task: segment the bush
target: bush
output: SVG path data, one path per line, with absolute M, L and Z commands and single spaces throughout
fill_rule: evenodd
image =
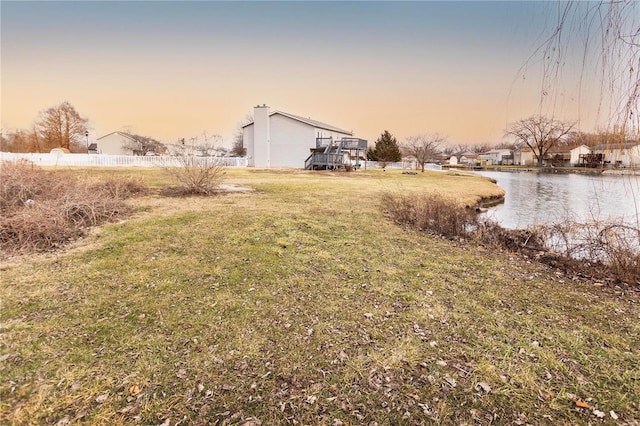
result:
M 421 230 L 428 230 L 448 238 L 467 238 L 472 230 L 478 227 L 477 214 L 473 211 L 466 208 L 454 200 L 445 197 L 437 193 L 430 193 L 410 196 L 385 193 L 382 199 L 383 207 L 389 216 L 398 223 L 409 225 Z
M 472 238 L 480 244 L 521 253 L 531 258 L 572 273 L 603 280 L 614 280 L 632 283 L 640 283 L 640 229 L 622 223 L 604 222 L 596 222 L 585 224 L 567 221 L 557 224 L 535 226 L 524 229 L 506 229 L 494 222 L 487 220 L 479 220 L 475 212 L 465 208 L 454 201 L 433 193 L 415 196 L 397 195 L 387 193 L 382 196 L 383 207 L 392 220 L 398 223 L 406 224 L 421 230 L 427 230 L 448 238 Z
M 3 252 L 30 251 L 46 251 L 54 249 L 69 241 L 84 235 L 86 228 L 114 220 L 129 212 L 129 208 L 123 201 L 132 195 L 143 193 L 146 189 L 139 178 L 126 178 L 88 181 L 57 172 L 45 171 L 30 164 L 22 162 L 17 163 L 3 162 L 0 168 L 0 210 L 2 214 L 0 221 L 0 248 Z
M 162 160 L 162 166 L 173 178 L 179 184 L 170 191 L 176 195 L 211 195 L 217 193 L 225 175 L 224 169 L 217 158 L 213 157 L 198 157 L 186 154 Z

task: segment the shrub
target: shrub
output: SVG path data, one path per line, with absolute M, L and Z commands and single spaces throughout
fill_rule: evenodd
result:
M 433 193 L 414 196 L 386 194 L 382 198 L 383 208 L 396 223 L 406 224 L 421 230 L 427 230 L 449 238 L 463 237 L 472 238 L 480 244 L 521 253 L 531 258 L 564 270 L 599 279 L 617 280 L 632 283 L 640 283 L 640 229 L 622 223 L 606 222 L 595 222 L 584 224 L 568 221 L 557 224 L 541 225 L 524 229 L 506 229 L 494 222 L 487 220 L 479 220 L 476 214 L 460 205 L 454 201 Z
M 174 187 L 172 192 L 176 195 L 211 195 L 217 192 L 223 180 L 225 174 L 224 168 L 216 157 L 198 157 L 186 154 L 162 160 L 162 167 L 171 175 L 178 185 Z
M 22 162 L 17 163 L 3 162 L 0 168 L 1 177 L 0 182 L 0 249 L 4 252 L 27 251 L 45 251 L 54 249 L 69 241 L 82 236 L 87 228 L 111 221 L 127 213 L 129 209 L 124 200 L 132 195 L 143 193 L 145 188 L 140 179 L 132 177 L 119 179 L 95 180 L 88 181 L 57 172 L 45 171 L 30 164 Z
M 384 193 L 382 199 L 383 207 L 387 213 L 397 223 L 406 224 L 421 230 L 428 230 L 448 238 L 465 238 L 469 236 L 470 231 L 478 226 L 477 215 L 474 211 L 466 208 L 454 200 L 445 197 L 437 193 L 429 193 L 409 196 L 405 195 L 396 195 L 389 193 Z

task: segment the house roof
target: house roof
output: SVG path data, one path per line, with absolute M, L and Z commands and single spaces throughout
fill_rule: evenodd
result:
M 116 131 L 100 137 L 95 140 L 99 140 L 107 137 L 114 134 L 117 134 L 131 141 L 141 143 L 159 142 L 152 138 L 138 135 L 136 135 L 124 132 Z
M 338 128 L 329 124 L 308 118 L 303 117 L 281 111 L 274 111 L 269 114 L 269 117 L 278 114 L 292 119 L 314 127 L 339 133 L 347 134 L 352 136 L 353 132 Z M 254 121 L 252 121 L 242 126 L 244 128 L 254 124 Z
M 136 137 L 135 136 L 128 133 L 117 131 L 116 131 L 100 137 L 96 139 L 99 140 L 109 136 L 113 134 L 118 134 L 133 141 L 137 141 Z
M 599 144 L 592 147 L 590 148 L 593 150 L 598 150 L 602 151 L 603 150 L 626 149 L 630 149 L 640 145 L 640 142 L 627 142 L 625 143 L 619 143 Z

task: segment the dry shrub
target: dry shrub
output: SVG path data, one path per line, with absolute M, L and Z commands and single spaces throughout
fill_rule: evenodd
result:
M 621 222 L 609 221 L 595 221 L 588 223 L 578 223 L 574 221 L 566 221 L 541 227 L 547 249 L 566 258 L 576 259 L 592 265 L 590 275 L 614 277 L 622 281 L 640 284 L 640 229 Z
M 141 177 L 132 176 L 128 176 L 123 178 L 109 178 L 97 180 L 89 184 L 88 187 L 91 191 L 101 192 L 114 198 L 125 199 L 137 195 L 143 195 L 149 192 Z
M 164 160 L 163 167 L 170 176 L 176 181 L 178 185 L 165 191 L 165 194 L 181 196 L 190 195 L 211 195 L 217 193 L 225 175 L 224 168 L 216 157 L 199 157 L 184 154 Z
M 124 200 L 132 195 L 144 192 L 145 188 L 140 179 L 132 177 L 128 178 L 84 181 L 76 177 L 51 171 L 45 171 L 26 163 L 12 163 L 6 162 L 1 164 L 0 205 L 3 214 L 0 220 L 0 249 L 5 252 L 27 251 L 45 251 L 54 249 L 83 235 L 86 228 L 111 221 L 127 213 L 129 209 Z
M 466 208 L 454 200 L 445 197 L 437 193 L 430 193 L 415 195 L 397 195 L 385 192 L 382 197 L 383 208 L 396 223 L 406 224 L 421 230 L 427 230 L 448 238 L 465 238 L 469 236 L 470 232 L 478 226 L 477 215 L 474 211 Z
M 479 220 L 475 212 L 465 208 L 454 201 L 435 193 L 408 196 L 385 193 L 382 198 L 383 208 L 393 221 L 422 230 L 429 231 L 448 238 L 472 238 L 478 243 L 492 247 L 521 253 L 531 258 L 569 272 L 601 280 L 618 281 L 640 284 L 640 229 L 623 223 L 597 222 L 582 224 L 571 221 L 565 221 L 559 224 L 541 225 L 524 229 L 506 229 L 491 220 Z
M 479 223 L 474 236 L 476 240 L 483 244 L 502 249 L 506 249 L 512 251 L 525 251 L 529 250 L 538 251 L 545 250 L 545 244 L 544 237 L 541 231 L 538 227 L 532 227 L 525 229 L 507 229 L 502 227 L 496 222 L 489 220 L 482 220 Z
M 4 216 L 8 215 L 14 210 L 24 206 L 25 202 L 30 199 L 34 200 L 48 194 L 53 194 L 57 193 L 59 189 L 60 181 L 52 178 L 52 172 L 43 171 L 32 163 L 26 160 L 21 160 L 17 162 L 4 162 L 0 163 L 0 213 Z

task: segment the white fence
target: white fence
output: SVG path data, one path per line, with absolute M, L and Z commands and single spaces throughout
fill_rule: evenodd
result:
M 147 167 L 151 168 L 182 165 L 176 157 L 166 156 L 136 156 L 93 154 L 38 153 L 12 153 L 0 152 L 0 161 L 8 161 L 15 162 L 21 160 L 26 160 L 38 166 L 48 166 L 52 167 L 61 166 L 102 167 Z M 214 161 L 221 165 L 231 167 L 248 167 L 248 161 L 247 157 L 196 157 L 197 161 L 208 162 Z M 386 164 L 386 169 L 417 170 L 416 161 L 403 161 Z M 373 161 L 363 161 L 361 165 L 362 169 L 382 169 L 381 163 Z M 425 164 L 425 170 L 443 170 L 439 164 Z
M 76 154 L 54 153 L 12 153 L 0 152 L 0 161 L 8 161 L 15 162 L 21 160 L 27 160 L 39 166 L 72 166 L 95 167 L 147 167 L 151 168 L 155 167 L 180 166 L 181 164 L 176 157 L 140 156 L 109 155 L 99 154 Z M 224 166 L 235 167 L 246 167 L 248 163 L 247 157 L 197 157 L 198 161 L 208 162 L 214 161 Z
M 420 170 L 420 167 L 416 160 L 411 160 L 407 161 L 395 162 L 390 163 L 386 163 L 386 169 L 392 169 L 415 170 Z M 379 169 L 383 168 L 380 162 L 372 161 L 361 162 L 363 169 Z M 440 171 L 442 170 L 442 166 L 437 164 L 429 163 L 425 163 L 425 170 Z

